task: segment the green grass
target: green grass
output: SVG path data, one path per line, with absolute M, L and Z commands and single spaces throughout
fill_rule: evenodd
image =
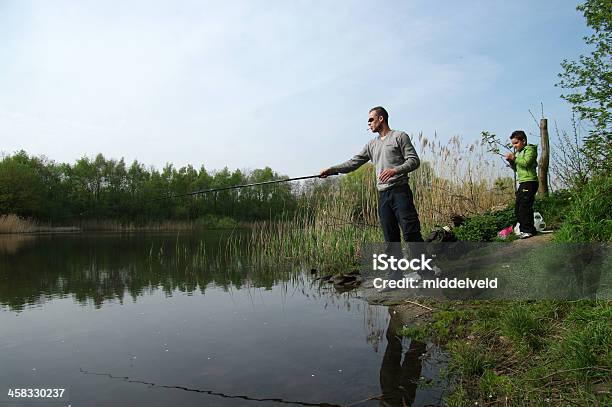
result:
M 560 242 L 608 242 L 612 241 L 612 201 L 610 198 L 612 195 L 612 174 L 604 177 L 594 179 L 572 192 L 569 198 L 571 202 L 567 211 L 564 223 L 555 235 L 555 241 Z
M 517 347 L 521 348 L 525 346 L 531 349 L 539 349 L 542 345 L 542 338 L 545 336 L 547 328 L 545 323 L 539 319 L 537 314 L 527 307 L 521 306 L 516 306 L 511 308 L 501 316 L 499 325 L 502 334 L 512 340 Z
M 485 369 L 489 368 L 493 365 L 493 361 L 484 348 L 478 342 L 457 340 L 449 343 L 449 348 L 452 355 L 451 368 L 452 369 L 463 377 L 479 377 L 484 373 Z
M 591 307 L 578 307 L 572 310 L 564 322 L 564 327 L 567 333 L 559 344 L 556 350 L 559 356 L 563 355 L 563 367 L 572 371 L 572 375 L 577 379 L 586 380 L 602 379 L 609 375 L 612 368 L 612 330 L 611 326 L 612 316 L 612 308 L 609 303 L 597 303 Z M 609 368 L 608 373 L 599 367 Z M 591 369 L 594 365 L 599 368 Z
M 449 310 L 441 310 L 433 315 L 433 320 L 431 324 L 431 329 L 438 340 L 445 341 L 451 340 L 452 338 L 461 336 L 464 332 L 464 324 L 471 316 L 467 311 L 459 310 Z
M 400 328 L 397 333 L 398 335 L 408 337 L 416 341 L 425 341 L 429 335 L 427 329 L 423 327 L 419 326 L 405 326 Z
M 513 406 L 536 405 L 603 405 L 610 400 L 610 394 L 601 389 L 609 388 L 612 371 L 612 303 L 608 301 L 546 301 L 521 303 L 505 301 L 455 303 L 443 305 L 434 313 L 429 324 L 421 327 L 429 338 L 440 342 L 451 356 L 450 368 L 455 380 L 451 394 L 445 399 L 448 406 L 463 406 L 479 404 Z
M 513 394 L 514 390 L 514 383 L 508 375 L 499 375 L 487 368 L 480 377 L 478 384 L 478 388 L 481 394 L 486 395 L 491 399 L 500 399 Z

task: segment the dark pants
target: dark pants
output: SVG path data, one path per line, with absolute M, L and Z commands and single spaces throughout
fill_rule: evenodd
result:
M 420 229 L 420 224 L 417 211 L 414 205 L 412 192 L 408 184 L 403 184 L 385 191 L 379 192 L 379 217 L 384 236 L 386 242 L 401 242 L 400 229 L 405 242 L 423 242 Z
M 519 184 L 516 194 L 515 214 L 517 219 L 520 224 L 520 231 L 525 233 L 536 234 L 537 232 L 534 225 L 534 214 L 533 207 L 538 187 L 538 181 L 527 181 Z

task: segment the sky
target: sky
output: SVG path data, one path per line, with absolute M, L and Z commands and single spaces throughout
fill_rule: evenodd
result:
M 536 135 L 538 129 L 529 111 L 539 118 L 543 103 L 545 116 L 561 129 L 570 129 L 571 110 L 556 84 L 562 59 L 576 59 L 587 51 L 582 38 L 589 33 L 581 13 L 575 10 L 578 1 L 563 0 L 467 1 L 256 0 L 208 1 L 63 1 L 0 0 L 0 150 L 7 155 L 22 149 L 32 155 L 43 155 L 58 162 L 73 162 L 82 156 L 133 159 L 160 169 L 169 162 L 179 167 L 189 164 L 209 170 L 269 168 L 292 177 L 312 174 L 354 156 L 373 135 L 366 130 L 368 109 L 379 104 L 388 109 L 391 128 L 446 140 L 458 134 L 466 142 L 476 141 L 484 129 L 506 138 L 517 128 Z

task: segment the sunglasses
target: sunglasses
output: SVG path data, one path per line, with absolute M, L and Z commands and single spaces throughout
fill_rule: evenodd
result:
M 370 123 L 374 121 L 376 119 L 372 118 L 369 118 L 368 121 L 368 123 Z

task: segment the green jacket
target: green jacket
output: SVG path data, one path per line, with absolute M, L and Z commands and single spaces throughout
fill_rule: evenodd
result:
M 511 164 L 512 169 L 516 171 L 517 177 L 519 183 L 530 181 L 538 181 L 537 170 L 536 172 L 537 162 L 537 145 L 528 144 L 520 151 L 515 154 L 515 160 Z

